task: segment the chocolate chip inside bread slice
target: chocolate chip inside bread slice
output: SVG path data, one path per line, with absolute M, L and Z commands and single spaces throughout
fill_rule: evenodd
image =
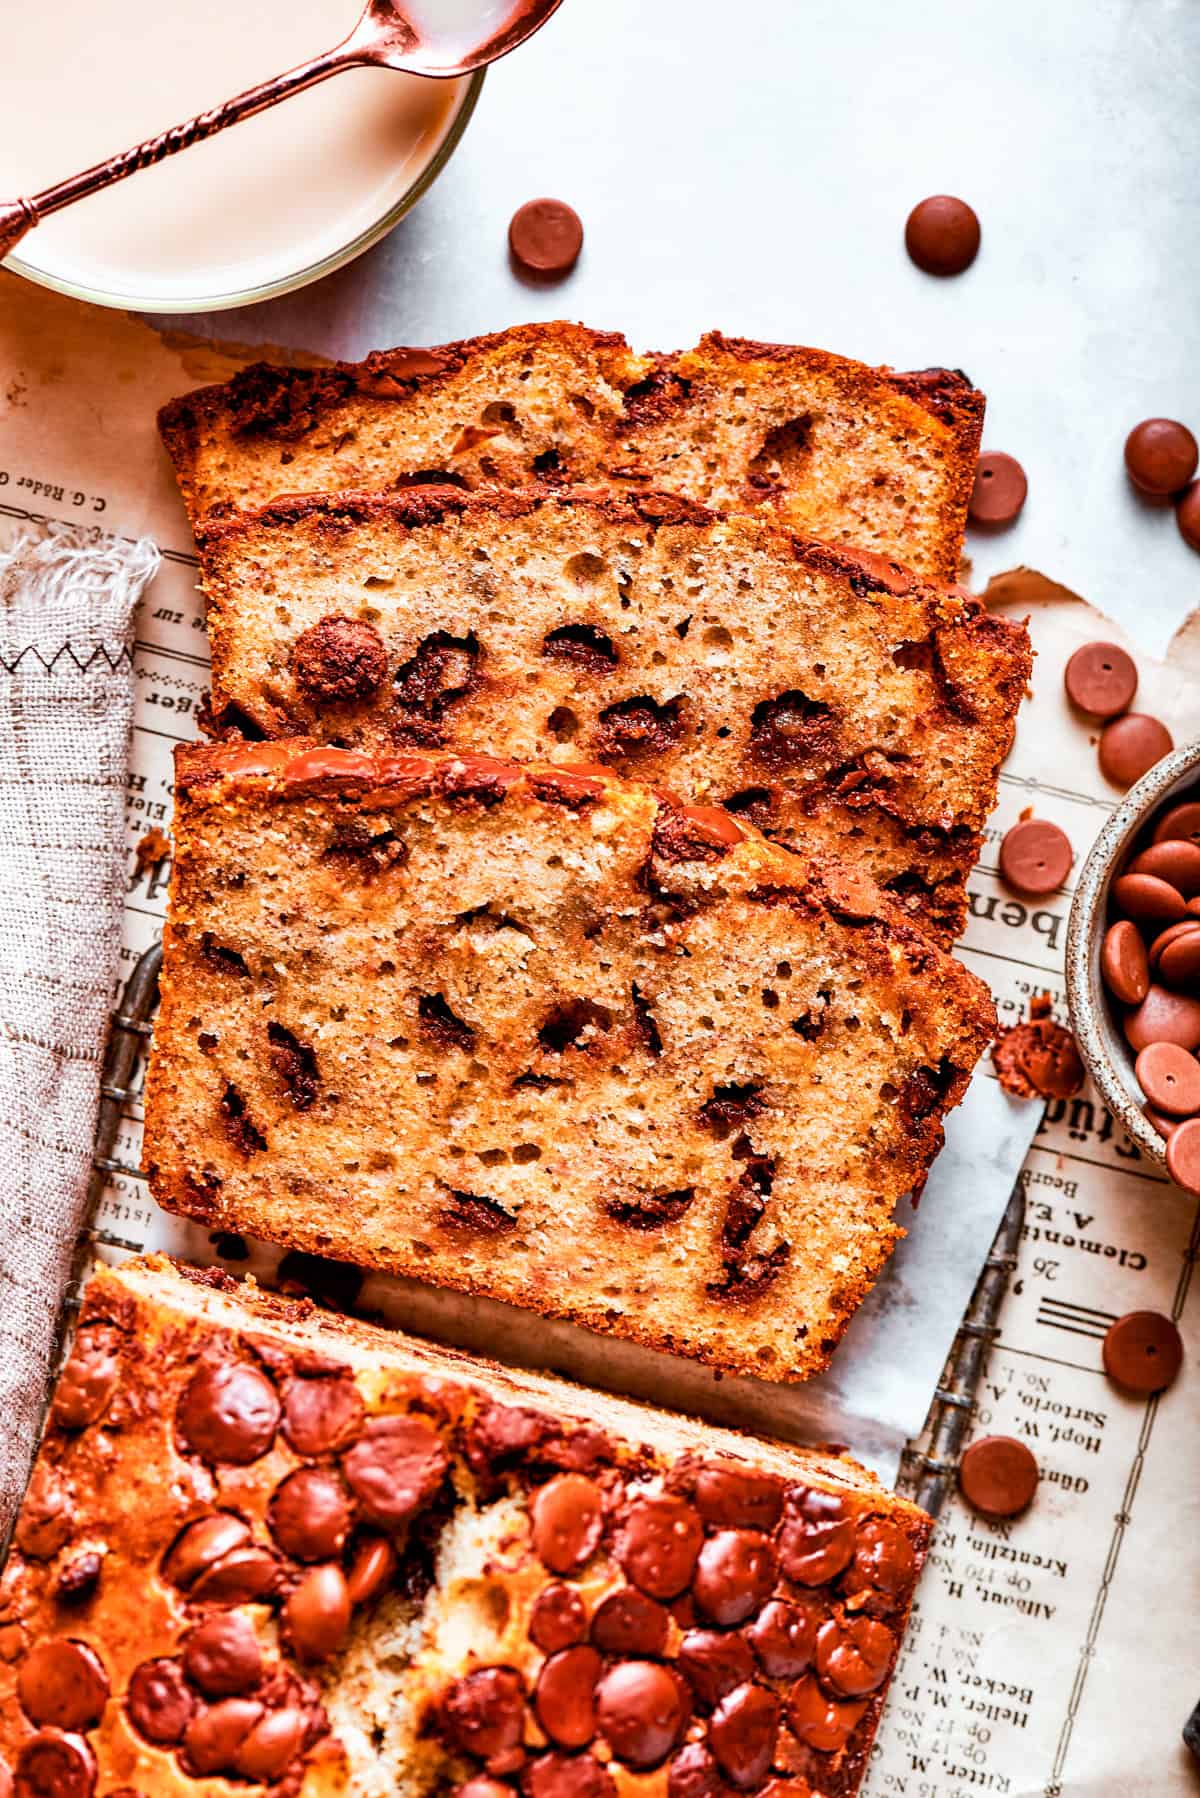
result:
M 860 871 L 817 852 L 793 855 L 718 811 L 686 807 L 612 775 L 453 754 L 380 756 L 293 744 L 180 747 L 176 763 L 175 859 L 160 1011 L 147 1090 L 145 1157 L 155 1198 L 201 1223 L 512 1303 L 737 1371 L 796 1381 L 822 1369 L 897 1238 L 896 1203 L 922 1183 L 995 1019 L 984 986 L 921 933 Z
M 863 1777 L 929 1539 L 930 1519 L 844 1456 L 767 1442 L 489 1363 L 150 1257 L 92 1278 L 18 1523 L 4 1584 L 5 1653 L 0 1662 L 0 1787 L 24 1795 L 267 1793 L 320 1798 L 678 1798 L 681 1793 L 855 1794 Z
M 903 374 L 803 347 L 760 344 L 709 332 L 693 350 L 671 355 L 635 356 L 621 336 L 561 322 L 527 326 L 430 350 L 397 349 L 372 355 L 363 362 L 313 370 L 254 365 L 225 385 L 198 390 L 167 405 L 160 426 L 194 523 L 212 513 L 259 506 L 281 495 L 357 488 L 385 492 L 406 484 L 450 481 L 463 487 L 600 480 L 661 487 L 725 509 L 771 509 L 800 531 L 893 556 L 930 577 L 956 578 L 983 417 L 984 398 L 963 375 L 942 369 Z
M 212 524 L 201 536 L 217 718 L 272 737 L 306 734 L 361 748 L 479 746 L 520 758 L 592 759 L 741 813 L 781 842 L 818 841 L 858 857 L 914 918 L 949 942 L 965 923 L 967 887 L 1031 665 L 1025 628 L 989 615 L 963 591 L 921 582 L 895 565 L 802 538 L 767 516 L 722 518 L 673 496 L 533 491 L 466 495 L 443 486 L 391 496 L 281 500 L 257 515 Z

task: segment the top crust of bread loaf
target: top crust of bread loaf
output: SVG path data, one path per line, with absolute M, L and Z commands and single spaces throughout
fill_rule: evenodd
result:
M 923 1179 L 995 1019 L 983 984 L 924 937 L 858 868 L 822 854 L 789 854 L 717 808 L 683 806 L 599 768 L 523 766 L 491 756 L 369 755 L 309 744 L 181 746 L 176 758 L 176 849 L 160 1011 L 147 1090 L 145 1152 L 154 1195 L 171 1210 L 292 1246 L 478 1293 L 740 1372 L 801 1380 L 824 1365 L 895 1241 L 894 1206 Z
M 963 589 L 924 582 L 886 558 L 804 538 L 765 514 L 722 517 L 679 495 L 587 488 L 474 491 L 424 485 L 388 495 L 297 496 L 201 526 L 202 573 L 213 662 L 212 706 L 216 727 L 275 737 L 314 735 L 362 749 L 483 746 L 518 759 L 595 759 L 706 802 L 729 804 L 785 844 L 799 827 L 822 833 L 834 853 L 855 853 L 922 926 L 949 943 L 965 923 L 967 882 L 1032 663 L 1024 627 L 991 616 Z M 350 665 L 356 647 L 370 666 Z
M 740 1646 L 752 1704 L 770 1711 L 762 1778 L 741 1758 L 739 1790 L 763 1791 L 776 1761 L 796 1775 L 769 1784 L 777 1798 L 858 1791 L 929 1539 L 931 1520 L 845 1457 L 752 1438 L 440 1348 L 153 1256 L 91 1277 L 17 1527 L 0 1600 L 0 1785 L 26 1792 L 228 1798 L 443 1798 L 484 1773 L 501 1774 L 500 1792 L 559 1798 L 569 1789 L 603 1798 L 666 1798 L 710 1743 L 706 1676 Z M 585 1683 L 635 1684 L 646 1654 L 673 1671 L 689 1701 L 650 1758 L 608 1717 L 562 1746 L 555 1698 L 565 1645 L 593 1641 L 574 1657 Z M 660 1521 L 677 1531 L 682 1553 L 652 1554 Z M 640 1648 L 606 1620 L 651 1628 Z
M 432 348 L 379 351 L 362 362 L 308 370 L 255 364 L 226 383 L 183 396 L 162 409 L 160 427 L 194 523 L 215 512 L 254 508 L 285 493 L 391 488 L 415 480 L 477 485 L 600 480 L 665 487 L 723 510 L 769 508 L 800 531 L 896 557 L 925 575 L 955 579 L 982 424 L 984 399 L 963 374 L 939 368 L 902 374 L 799 346 L 763 344 L 710 332 L 691 351 L 636 356 L 620 335 L 555 321 Z

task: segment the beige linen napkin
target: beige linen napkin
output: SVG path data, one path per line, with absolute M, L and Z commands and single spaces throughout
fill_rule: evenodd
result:
M 136 543 L 53 525 L 31 531 L 0 556 L 0 1545 L 22 1494 L 50 1373 L 56 1319 L 83 1220 L 103 1049 L 116 978 L 125 881 L 124 806 L 133 688 L 131 659 L 134 605 L 158 565 L 158 551 L 148 540 Z

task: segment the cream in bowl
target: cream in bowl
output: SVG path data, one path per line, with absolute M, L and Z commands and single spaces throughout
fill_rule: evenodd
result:
M 1166 755 L 1134 786 L 1103 828 L 1084 865 L 1072 904 L 1067 945 L 1067 987 L 1072 1026 L 1083 1058 L 1107 1105 L 1146 1155 L 1164 1166 L 1178 1185 L 1200 1192 L 1200 892 L 1200 742 Z
M 197 310 L 241 303 L 295 286 L 346 261 L 388 229 L 437 173 L 465 127 L 481 77 L 439 82 L 382 68 L 350 70 L 47 219 L 27 237 L 6 265 L 50 286 L 107 303 L 157 310 Z M 0 106 L 0 195 L 25 195 L 127 148 L 337 44 L 356 22 L 356 0 L 292 0 L 284 7 L 246 6 L 239 0 L 215 0 L 205 7 L 163 6 L 160 0 L 109 0 L 105 6 L 80 9 L 28 8 L 6 44 Z

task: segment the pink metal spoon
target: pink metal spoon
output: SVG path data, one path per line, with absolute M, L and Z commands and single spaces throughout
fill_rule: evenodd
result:
M 539 29 L 557 9 L 562 0 L 456 0 L 447 8 L 442 0 L 424 0 L 419 24 L 393 0 L 370 0 L 351 34 L 334 48 L 124 152 L 26 198 L 0 203 L 0 261 L 7 257 L 34 226 L 57 211 L 201 141 L 349 68 L 372 66 L 438 79 L 452 79 L 467 75 L 511 52 Z M 423 14 L 440 10 L 450 15 L 450 22 L 427 20 Z

